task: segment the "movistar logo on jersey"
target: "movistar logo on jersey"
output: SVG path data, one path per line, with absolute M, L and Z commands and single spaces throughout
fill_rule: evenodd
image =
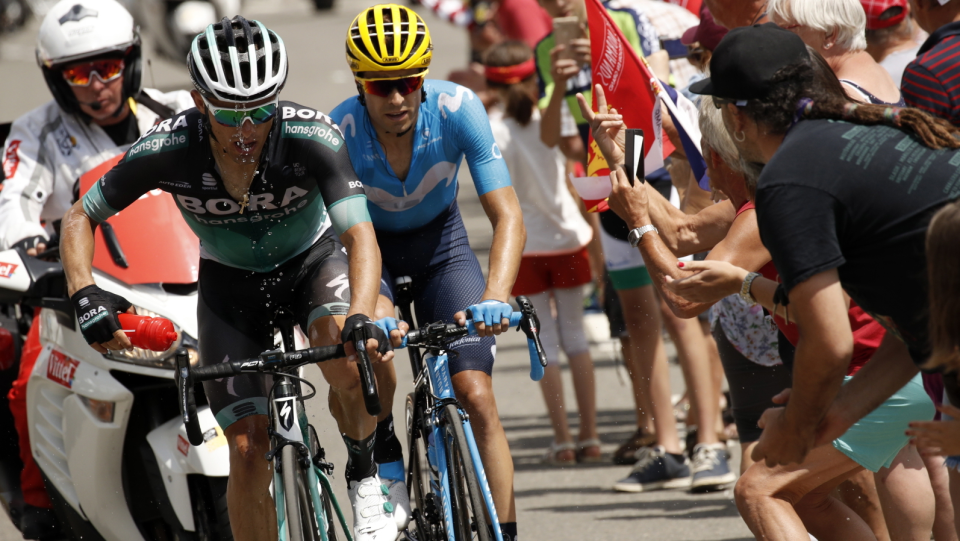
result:
M 184 148 L 189 145 L 189 136 L 187 131 L 181 131 L 182 132 L 164 133 L 151 135 L 143 138 L 138 141 L 128 150 L 126 160 L 132 160 L 143 156 L 150 155 L 162 152 Z
M 297 138 L 310 139 L 322 143 L 332 150 L 337 151 L 342 148 L 343 144 L 339 131 L 330 126 L 313 122 L 292 122 L 288 121 L 283 124 L 282 133 L 282 137 L 287 138 Z

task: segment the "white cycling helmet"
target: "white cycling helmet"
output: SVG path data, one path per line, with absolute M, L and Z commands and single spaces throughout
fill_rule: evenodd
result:
M 124 97 L 136 97 L 140 92 L 141 58 L 140 36 L 132 15 L 115 0 L 61 0 L 48 11 L 41 24 L 37 40 L 36 56 L 48 86 L 61 108 L 70 113 L 79 113 L 79 107 L 72 91 L 60 74 L 60 68 L 74 62 L 106 56 L 123 57 L 125 62 L 123 77 Z
M 240 103 L 255 101 L 277 94 L 283 88 L 287 75 L 287 56 L 282 39 L 258 21 L 237 16 L 232 19 L 223 18 L 219 23 L 209 25 L 206 30 L 195 38 L 187 57 L 188 70 L 195 86 L 202 95 L 227 102 Z

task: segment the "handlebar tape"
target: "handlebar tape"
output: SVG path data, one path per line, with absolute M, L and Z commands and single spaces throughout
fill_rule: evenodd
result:
M 358 366 L 361 383 L 361 387 L 367 412 L 372 416 L 377 416 L 381 413 L 382 409 L 378 394 L 377 384 L 370 359 L 366 350 L 366 335 L 363 323 L 357 323 L 351 333 L 351 337 L 354 342 L 358 358 Z
M 242 361 L 231 361 L 202 367 L 190 368 L 190 374 L 192 379 L 198 382 L 235 376 L 241 373 Z

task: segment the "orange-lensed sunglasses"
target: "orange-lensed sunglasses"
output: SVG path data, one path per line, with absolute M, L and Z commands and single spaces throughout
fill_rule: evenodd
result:
M 419 74 L 414 76 L 392 79 L 356 79 L 361 83 L 365 93 L 381 97 L 388 97 L 395 89 L 401 96 L 405 96 L 422 88 L 426 74 Z
M 122 75 L 125 65 L 123 59 L 103 59 L 90 62 L 72 65 L 65 68 L 62 71 L 63 76 L 67 83 L 73 86 L 89 86 L 93 79 L 94 74 L 102 82 L 106 83 L 116 79 Z

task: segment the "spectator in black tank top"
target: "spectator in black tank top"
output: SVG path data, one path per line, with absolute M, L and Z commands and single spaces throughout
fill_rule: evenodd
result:
M 771 465 L 798 463 L 816 446 L 831 441 L 911 379 L 928 356 L 926 269 L 923 239 L 932 213 L 960 194 L 960 144 L 954 128 L 915 109 L 849 104 L 823 93 L 814 83 L 809 58 L 800 39 L 772 24 L 732 30 L 718 47 L 711 63 L 712 78 L 691 87 L 694 92 L 713 95 L 721 104 L 726 125 L 745 160 L 766 164 L 758 185 L 756 201 L 760 233 L 783 282 L 779 304 L 789 304 L 789 318 L 799 324 L 802 335 L 796 351 L 793 392 L 786 407 L 764 413 L 765 431 L 753 455 Z M 842 373 L 850 358 L 852 343 L 843 303 L 843 291 L 889 329 L 886 338 L 870 363 L 841 390 Z M 705 283 L 713 271 L 704 271 L 686 280 Z

